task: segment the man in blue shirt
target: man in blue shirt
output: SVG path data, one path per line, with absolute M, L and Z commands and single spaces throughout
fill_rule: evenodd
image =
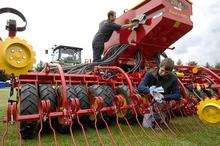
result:
M 180 100 L 180 91 L 178 83 L 178 80 L 174 73 L 172 71 L 174 67 L 174 62 L 169 58 L 165 58 L 160 64 L 158 69 L 147 72 L 144 77 L 141 81 L 138 87 L 138 90 L 140 94 L 150 94 L 150 87 L 154 86 L 157 87 L 162 87 L 164 90 L 163 96 L 165 101 L 178 100 Z
M 172 71 L 174 67 L 174 62 L 169 58 L 165 58 L 160 64 L 158 69 L 147 72 L 144 77 L 141 81 L 138 87 L 138 92 L 141 94 L 151 94 L 156 102 L 154 102 L 153 106 L 150 106 L 150 113 L 146 113 L 144 116 L 142 125 L 146 128 L 154 128 L 155 126 L 155 122 L 158 122 L 162 124 L 169 121 L 167 119 L 166 113 L 161 112 L 157 113 L 154 112 L 154 106 L 161 108 L 163 108 L 164 107 L 163 100 L 167 101 L 176 100 L 180 100 L 181 96 L 177 78 L 172 72 Z M 162 93 L 158 93 L 155 89 L 163 89 Z
M 114 22 L 116 18 L 116 12 L 112 11 L 109 11 L 107 15 L 108 17 L 108 19 L 103 21 L 99 24 L 99 29 L 94 38 L 92 43 L 93 51 L 93 62 L 97 62 L 101 61 L 101 55 L 103 54 L 104 48 L 104 43 L 108 41 L 110 38 L 113 32 L 116 31 L 120 30 L 122 28 L 127 28 L 132 27 L 136 24 L 135 23 L 131 23 L 123 25 L 121 25 L 114 23 Z

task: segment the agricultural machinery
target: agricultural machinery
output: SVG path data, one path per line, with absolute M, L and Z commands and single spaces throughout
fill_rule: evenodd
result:
M 45 53 L 45 54 L 50 55 L 52 56 L 48 56 L 48 58 L 52 57 L 51 63 L 57 63 L 61 65 L 62 66 L 72 66 L 77 64 L 81 64 L 82 62 L 81 55 L 81 51 L 83 50 L 82 48 L 67 46 L 62 45 L 56 46 L 55 44 L 55 47 L 51 49 L 46 50 Z
M 131 130 L 131 134 L 136 137 L 132 130 L 131 124 L 137 124 L 145 136 L 150 138 L 141 124 L 142 123 L 143 115 L 148 113 L 152 110 L 160 116 L 159 121 L 155 121 L 156 126 L 163 132 L 163 128 L 161 128 L 161 122 L 175 137 L 177 129 L 173 126 L 169 125 L 169 120 L 176 116 L 189 116 L 196 117 L 197 113 L 199 118 L 203 123 L 212 125 L 219 124 L 220 120 L 219 114 L 220 106 L 220 78 L 218 70 L 211 70 L 207 68 L 194 66 L 175 66 L 175 73 L 178 78 L 178 82 L 181 89 L 181 100 L 177 101 L 166 102 L 162 108 L 154 101 L 152 97 L 139 94 L 136 89 L 145 72 L 153 68 L 157 67 L 155 60 L 156 56 L 160 55 L 168 48 L 193 28 L 193 24 L 190 18 L 192 14 L 192 3 L 188 0 L 145 0 L 116 19 L 116 23 L 123 24 L 133 21 L 139 22 L 133 29 L 122 29 L 113 33 L 109 41 L 105 43 L 104 56 L 100 62 L 96 62 L 76 65 L 62 65 L 54 63 L 48 63 L 41 72 L 31 72 L 27 73 L 31 68 L 34 62 L 34 53 L 31 46 L 27 44 L 27 42 L 15 37 L 16 32 L 21 30 L 16 27 L 16 23 L 11 23 L 11 19 L 8 24 L 14 27 L 7 27 L 9 31 L 9 37 L 4 41 L 0 42 L 1 53 L 0 60 L 0 66 L 7 73 L 13 73 L 12 78 L 12 86 L 17 92 L 17 101 L 10 100 L 8 104 L 7 114 L 4 120 L 6 127 L 2 140 L 3 146 L 7 131 L 8 123 L 16 123 L 21 145 L 21 139 L 30 139 L 38 136 L 40 146 L 42 130 L 48 126 L 54 134 L 54 141 L 57 146 L 56 132 L 71 134 L 73 145 L 76 145 L 73 133 L 72 128 L 77 125 L 81 128 L 86 145 L 90 145 L 85 130 L 85 126 L 89 124 L 95 128 L 96 134 L 100 145 L 104 145 L 99 133 L 99 128 L 106 128 L 113 145 L 117 144 L 116 143 L 109 127 L 110 124 L 115 124 L 118 128 L 123 140 L 124 144 L 130 145 L 129 141 L 124 134 L 120 124 L 125 124 Z M 152 135 L 158 135 L 154 128 L 151 128 Z M 165 113 L 170 118 L 166 120 L 162 118 Z M 9 11 L 6 7 L 1 12 Z M 10 10 L 10 12 L 18 14 L 17 12 Z

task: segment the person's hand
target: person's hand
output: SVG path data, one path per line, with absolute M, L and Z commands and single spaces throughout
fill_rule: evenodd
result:
M 132 30 L 136 28 L 138 28 L 139 24 L 139 21 L 137 20 L 135 20 L 130 23 L 131 24 L 130 29 L 132 29 Z
M 164 90 L 162 86 L 155 88 L 156 92 L 159 93 L 164 93 Z
M 162 103 L 164 98 L 164 96 L 160 93 L 155 93 L 154 96 L 153 96 L 155 101 L 159 103 Z
M 122 25 L 121 28 L 130 29 L 133 27 L 133 23 L 129 22 L 129 23 Z
M 150 90 L 150 93 L 153 97 L 156 92 L 155 90 L 156 88 L 156 86 L 152 86 L 148 89 Z
M 139 21 L 137 20 L 135 20 L 131 22 L 133 26 L 140 24 L 139 23 Z

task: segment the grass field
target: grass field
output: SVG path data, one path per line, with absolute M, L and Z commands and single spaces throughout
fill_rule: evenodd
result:
M 208 127 L 199 122 L 199 120 L 195 117 L 187 117 L 183 118 L 174 118 L 171 122 L 169 126 L 172 127 L 175 125 L 176 129 L 172 128 L 179 135 L 174 136 L 170 133 L 168 129 L 164 130 L 167 136 L 166 136 L 158 129 L 156 129 L 157 133 L 157 136 L 154 136 L 150 130 L 146 129 L 145 132 L 149 135 L 151 139 L 147 138 L 141 130 L 137 125 L 133 125 L 132 128 L 137 138 L 134 137 L 129 129 L 126 125 L 120 124 L 123 131 L 129 142 L 132 146 L 141 145 L 146 145 L 153 146 L 151 145 L 160 146 L 216 146 L 220 145 L 220 127 Z M 10 125 L 9 132 L 7 138 L 6 145 L 13 146 L 18 145 L 19 141 L 16 131 L 15 125 Z M 0 117 L 4 117 L 7 103 L 7 97 L 6 99 L 7 89 L 0 89 Z M 86 128 L 86 132 L 90 145 L 94 146 L 99 144 L 98 141 L 95 130 L 94 128 Z M 117 144 L 118 145 L 125 145 L 121 136 L 119 130 L 116 126 L 112 125 L 110 129 Z M 56 133 L 59 145 L 72 145 L 71 138 L 70 134 L 66 135 L 57 134 Z M 81 128 L 77 128 L 73 130 L 75 140 L 77 145 L 85 145 L 85 142 L 83 138 L 83 134 L 80 129 Z M 54 145 L 53 134 L 49 133 L 42 136 L 42 145 L 49 146 Z M 111 141 L 109 137 L 108 133 L 106 129 L 102 129 L 98 131 L 105 145 L 111 145 Z M 34 146 L 38 144 L 36 139 L 32 140 L 28 140 L 24 141 L 24 145 L 29 146 Z M 2 121 L 0 124 L 0 132 L 3 133 L 4 129 Z

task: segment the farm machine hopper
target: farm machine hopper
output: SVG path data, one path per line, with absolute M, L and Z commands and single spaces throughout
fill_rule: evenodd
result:
M 175 136 L 178 131 L 174 125 L 170 125 L 168 120 L 162 118 L 163 113 L 169 115 L 170 119 L 176 116 L 192 116 L 199 123 L 196 114 L 202 122 L 209 125 L 217 125 L 220 121 L 220 78 L 218 70 L 211 70 L 207 68 L 194 66 L 175 66 L 175 70 L 181 90 L 182 99 L 178 101 L 167 102 L 163 108 L 157 108 L 155 101 L 150 97 L 144 96 L 135 91 L 138 85 L 145 72 L 150 69 L 156 67 L 155 57 L 161 54 L 168 48 L 193 28 L 193 24 L 190 18 L 192 14 L 192 3 L 188 0 L 146 0 L 131 9 L 126 11 L 123 15 L 116 19 L 116 23 L 120 24 L 124 24 L 130 21 L 135 21 L 139 23 L 132 29 L 123 29 L 113 33 L 109 41 L 105 43 L 104 56 L 101 62 L 96 62 L 83 64 L 63 66 L 55 63 L 47 63 L 42 72 L 28 72 L 32 67 L 35 61 L 32 47 L 27 42 L 15 37 L 17 31 L 23 31 L 26 26 L 17 28 L 15 20 L 9 20 L 6 28 L 9 32 L 9 37 L 5 40 L 0 42 L 0 67 L 7 73 L 12 74 L 12 88 L 16 89 L 17 100 L 9 100 L 6 117 L 4 119 L 6 129 L 2 138 L 2 145 L 5 145 L 5 140 L 8 130 L 8 123 L 16 123 L 21 145 L 22 139 L 30 139 L 38 136 L 39 145 L 41 145 L 41 137 L 42 131 L 46 126 L 53 130 L 55 144 L 59 145 L 56 136 L 56 132 L 65 133 L 70 133 L 73 145 L 76 145 L 72 127 L 78 125 L 81 129 L 86 145 L 89 145 L 85 127 L 88 123 L 95 128 L 97 139 L 100 145 L 104 145 L 99 133 L 99 128 L 106 128 L 109 136 L 113 145 L 117 144 L 109 127 L 112 123 L 116 125 L 125 145 L 131 145 L 128 138 L 124 134 L 120 124 L 126 124 L 132 135 L 136 138 L 132 128 L 131 124 L 137 124 L 140 128 L 140 132 L 147 138 L 151 139 L 150 135 L 146 131 L 141 124 L 143 115 L 150 112 L 150 107 L 153 107 L 154 112 L 161 116 L 160 120 L 164 120 L 165 127 Z M 19 15 L 26 24 L 26 18 L 19 12 L 10 8 L 2 8 L 0 13 L 9 12 Z M 156 127 L 164 132 L 160 122 L 156 120 Z M 151 127 L 151 134 L 155 135 L 159 134 Z

